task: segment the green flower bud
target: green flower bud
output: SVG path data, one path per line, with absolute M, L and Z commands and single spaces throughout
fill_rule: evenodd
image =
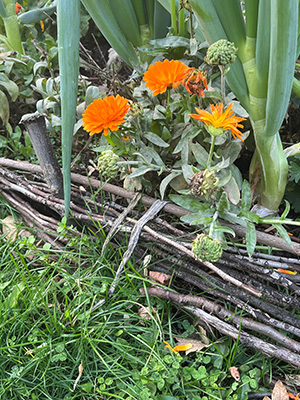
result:
M 98 158 L 97 168 L 101 176 L 105 178 L 106 179 L 111 179 L 116 177 L 118 173 L 120 167 L 116 164 L 119 160 L 119 156 L 115 154 L 114 154 L 112 150 L 106 150 L 102 152 Z
M 192 250 L 195 255 L 203 261 L 216 262 L 220 258 L 222 254 L 222 250 L 221 243 L 218 239 L 214 239 L 203 233 L 199 235 L 198 234 L 192 245 Z
M 214 43 L 208 48 L 207 53 L 205 59 L 206 62 L 211 65 L 226 65 L 230 63 L 232 63 L 236 60 L 236 56 L 237 48 L 233 45 L 235 44 L 224 39 L 222 39 Z
M 193 195 L 197 197 L 201 196 L 210 195 L 215 191 L 218 189 L 219 178 L 215 176 L 214 172 L 210 170 L 206 169 L 201 171 L 197 173 L 192 176 L 190 186 L 192 196 Z

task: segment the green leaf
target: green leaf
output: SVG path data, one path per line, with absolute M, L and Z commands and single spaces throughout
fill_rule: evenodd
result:
M 300 165 L 297 163 L 293 161 L 291 161 L 289 165 L 289 176 L 290 180 L 295 181 L 293 182 L 298 183 L 300 179 Z
M 147 132 L 142 135 L 152 143 L 160 147 L 164 147 L 163 148 L 169 147 L 169 144 L 167 143 L 156 134 L 152 132 Z
M 256 235 L 256 231 L 255 226 L 253 223 L 249 222 L 247 222 L 246 235 L 245 239 L 246 243 L 246 248 L 249 256 L 250 258 L 255 250 L 257 238 Z
M 0 73 L 0 86 L 4 87 L 6 89 L 10 96 L 13 101 L 15 101 L 17 98 L 19 94 L 19 89 L 17 85 L 7 77 L 4 73 Z
M 57 5 L 57 20 L 58 38 L 59 60 L 60 78 L 61 100 L 62 130 L 62 157 L 63 167 L 64 189 L 65 212 L 68 216 L 71 194 L 71 175 L 70 170 L 72 146 L 77 101 L 79 62 L 80 17 L 80 0 L 58 0 Z M 73 29 L 69 29 L 71 20 Z
M 246 221 L 243 217 L 239 217 L 235 214 L 231 212 L 224 212 L 226 213 L 221 213 L 219 214 L 220 218 L 226 220 L 231 223 L 240 225 L 246 227 L 247 225 Z
M 81 0 L 84 6 L 94 21 L 97 26 L 110 44 L 124 61 L 129 65 L 133 67 L 139 65 L 139 60 L 136 51 L 133 46 L 131 42 L 127 39 L 125 34 L 119 25 L 112 11 L 109 0 Z M 128 24 L 128 29 L 132 29 L 131 28 Z
M 273 223 L 273 224 L 271 225 L 275 227 L 277 231 L 280 235 L 286 242 L 288 244 L 292 247 L 293 245 L 290 236 L 289 237 L 288 233 L 284 227 L 280 224 Z
M 222 226 L 214 226 L 214 231 L 225 233 L 231 234 L 234 238 L 236 236 L 235 231 L 232 229 L 228 227 Z
M 208 156 L 208 152 L 204 149 L 203 145 L 202 147 L 199 143 L 191 143 L 190 146 L 192 152 L 196 160 L 202 167 L 206 168 L 207 164 Z
M 252 198 L 251 189 L 249 184 L 248 181 L 244 180 L 243 183 L 242 188 L 241 207 L 241 208 L 244 212 L 245 210 L 247 211 L 249 210 L 251 206 Z
M 129 175 L 129 178 L 134 178 L 143 175 L 148 172 L 151 171 L 156 171 L 160 168 L 154 166 L 143 166 L 139 168 Z
M 238 186 L 236 180 L 232 177 L 228 183 L 224 186 L 224 190 L 225 190 L 231 203 L 235 205 L 236 205 L 239 203 L 240 199 L 240 191 Z
M 177 176 L 181 174 L 179 173 L 173 172 L 168 175 L 161 181 L 159 189 L 160 191 L 161 198 L 163 199 L 165 194 L 165 191 L 170 182 Z
M 290 210 L 290 205 L 288 201 L 287 200 L 283 200 L 285 201 L 285 205 L 286 205 L 285 209 L 280 217 L 280 220 L 284 220 L 288 214 Z
M 2 91 L 0 89 L 0 118 L 2 121 L 4 126 L 8 124 L 10 112 L 9 111 L 9 102 L 8 102 L 6 94 Z
M 18 19 L 21 23 L 26 24 L 31 24 L 38 23 L 54 13 L 56 10 L 56 5 L 52 6 L 50 6 L 41 8 L 37 8 L 20 14 L 19 16 L 18 14 Z
M 223 192 L 217 204 L 217 210 L 222 213 L 223 213 L 230 210 L 230 205 L 226 192 Z
M 258 215 L 247 210 L 241 210 L 240 216 L 243 216 L 251 222 L 258 223 L 260 222 L 260 217 Z
M 212 212 L 208 210 L 202 213 L 200 212 L 198 213 L 188 214 L 180 218 L 182 221 L 191 225 L 206 225 L 210 224 L 213 220 L 213 212 Z
M 203 212 L 209 208 L 211 208 L 209 206 L 196 200 L 195 200 L 188 196 L 182 195 L 171 194 L 169 197 L 174 203 L 190 211 L 197 212 Z
M 184 132 L 183 136 L 178 143 L 173 152 L 173 154 L 175 154 L 179 153 L 182 149 L 184 145 L 186 140 L 190 139 L 190 140 L 197 136 L 199 132 L 199 128 L 195 127 L 192 128 L 187 131 L 189 132 Z

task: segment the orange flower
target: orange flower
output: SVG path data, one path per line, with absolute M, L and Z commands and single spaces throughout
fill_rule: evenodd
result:
M 231 115 L 234 113 L 231 109 L 233 104 L 232 102 L 223 113 L 223 104 L 219 103 L 218 105 L 210 105 L 211 113 L 207 111 L 196 108 L 197 114 L 190 114 L 189 116 L 193 118 L 201 121 L 205 123 L 209 129 L 211 126 L 211 134 L 214 129 L 216 130 L 220 128 L 224 130 L 230 130 L 234 138 L 234 139 L 238 138 L 243 141 L 242 137 L 243 133 L 238 130 L 238 128 L 243 128 L 243 125 L 238 123 L 246 119 Z
M 207 81 L 205 76 L 203 75 L 202 71 L 197 71 L 196 69 L 192 69 L 189 73 L 187 78 L 184 83 L 184 85 L 187 91 L 191 94 L 197 94 L 197 96 L 205 97 L 204 96 L 204 91 L 203 87 L 207 90 L 208 90 Z
M 168 87 L 176 88 L 185 81 L 189 72 L 191 71 L 191 68 L 187 66 L 180 61 L 176 60 L 164 60 L 163 62 L 159 61 L 154 64 L 150 65 L 149 69 L 145 72 L 143 80 L 146 82 L 146 86 L 152 91 L 154 96 L 165 92 Z
M 193 346 L 190 344 L 182 345 L 178 345 L 173 348 L 168 342 L 164 341 L 163 343 L 165 343 L 165 344 L 164 348 L 168 348 L 177 355 L 178 351 L 185 351 L 191 348 Z
M 22 8 L 21 3 L 20 5 L 17 1 L 15 4 L 15 12 L 17 15 Z
M 109 131 L 117 131 L 120 124 L 124 122 L 126 113 L 128 112 L 130 108 L 128 100 L 118 95 L 116 96 L 108 96 L 103 99 L 99 99 L 95 100 L 87 107 L 83 116 L 83 126 L 86 131 L 90 132 L 90 135 L 104 131 L 105 136 L 109 135 Z

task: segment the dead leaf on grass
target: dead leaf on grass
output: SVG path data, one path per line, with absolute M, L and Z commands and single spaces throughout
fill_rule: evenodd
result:
M 240 380 L 240 375 L 239 371 L 237 367 L 230 367 L 229 370 L 232 377 L 238 382 L 240 382 L 241 378 Z
M 171 279 L 171 275 L 167 275 L 167 274 L 154 271 L 150 271 L 149 274 L 150 278 L 159 283 L 163 285 L 168 285 Z
M 6 234 L 5 239 L 6 241 L 9 240 L 13 242 L 14 241 L 18 238 L 27 237 L 31 235 L 29 231 L 23 229 L 19 231 L 18 227 L 13 217 L 14 216 L 8 216 L 5 218 L 0 220 L 0 222 L 2 225 L 2 230 L 3 234 Z
M 289 395 L 285 387 L 281 381 L 277 381 L 272 392 L 272 398 L 270 399 L 270 398 L 266 396 L 262 399 L 264 400 L 289 400 Z
M 154 307 L 152 307 L 151 311 L 150 309 L 149 307 L 141 306 L 138 311 L 138 315 L 143 319 L 147 320 L 151 320 L 153 318 L 152 315 L 152 314 L 157 312 L 157 309 Z M 145 326 L 145 324 L 142 320 L 141 323 L 140 321 L 141 325 Z

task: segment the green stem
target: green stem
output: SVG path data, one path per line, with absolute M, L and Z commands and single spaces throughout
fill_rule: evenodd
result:
M 253 161 L 250 167 L 250 181 L 255 182 L 256 178 L 255 176 L 260 177 L 260 185 L 256 188 L 259 195 L 259 203 L 268 210 L 277 211 L 285 192 L 288 174 L 288 165 L 285 153 L 284 153 L 279 133 L 273 137 L 266 137 L 264 129 L 259 127 L 259 124 L 254 124 L 254 133 L 256 144 L 256 150 L 253 157 Z M 259 160 L 259 171 L 256 167 Z
M 173 30 L 173 34 L 176 35 L 177 35 L 177 21 L 176 8 L 176 4 L 175 0 L 170 0 L 170 4 L 171 18 L 171 26 Z
M 207 169 L 209 169 L 211 165 L 212 158 L 215 144 L 216 138 L 215 136 L 212 136 L 212 139 L 209 153 L 207 163 Z
M 221 95 L 224 103 L 225 101 L 225 66 L 223 65 L 220 66 L 221 72 Z
M 178 11 L 178 32 L 179 36 L 185 37 L 185 10 L 186 9 L 182 8 Z

